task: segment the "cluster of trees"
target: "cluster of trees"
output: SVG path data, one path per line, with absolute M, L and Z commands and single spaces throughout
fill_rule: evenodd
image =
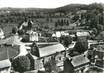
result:
M 59 38 L 60 43 L 62 43 L 67 49 L 69 45 L 70 44 L 72 43 L 72 38 L 69 36 L 64 36 L 64 35 Z
M 50 57 L 52 58 L 48 60 L 50 61 L 47 61 L 44 65 L 46 72 L 47 72 L 51 73 L 52 71 L 57 72 L 58 72 L 58 68 L 57 70 L 58 67 L 56 65 L 56 61 L 54 57 Z
M 77 21 L 78 19 L 79 21 L 79 15 L 77 14 L 76 13 L 72 19 L 71 18 L 71 23 L 73 23 Z
M 88 42 L 86 37 L 77 37 L 76 39 L 76 43 L 73 49 L 69 50 L 70 57 L 71 56 L 72 56 L 84 53 L 88 48 Z M 73 39 L 69 36 L 61 36 L 60 39 L 60 43 L 61 43 L 67 48 L 68 48 L 70 44 L 71 44 Z
M 81 11 L 83 12 L 81 12 L 79 9 L 79 13 L 75 13 L 73 14 L 74 18 L 73 16 L 71 20 L 73 24 L 75 22 L 78 21 L 80 24 L 80 26 L 88 26 L 89 28 L 87 29 L 92 29 L 92 28 L 96 29 L 97 33 L 97 34 L 102 31 L 104 30 L 104 12 L 103 14 L 104 10 L 103 5 L 101 4 L 100 4 L 95 3 L 91 4 L 87 6 L 86 6 L 84 10 L 86 10 L 86 12 Z
M 74 47 L 73 51 L 75 51 L 79 53 L 80 54 L 85 52 L 88 48 L 88 42 L 86 38 L 78 38 Z
M 38 14 L 34 12 L 35 13 L 29 12 L 20 12 L 16 11 L 18 12 L 12 12 L 12 11 L 9 13 L 1 14 L 0 17 L 1 17 L 0 20 L 1 23 L 17 23 L 22 22 L 20 21 L 25 19 L 23 18 L 29 18 L 33 19 L 38 18 L 45 18 L 39 14 Z
M 31 66 L 33 66 L 34 63 L 33 63 L 33 61 L 30 60 L 30 58 L 28 56 L 20 56 L 12 60 L 12 67 L 13 67 L 14 71 L 20 72 L 19 73 L 23 73 L 27 71 L 30 71 L 32 67 Z M 56 61 L 53 55 L 53 56 L 49 59 L 50 60 L 44 63 L 44 67 L 46 72 L 48 72 L 51 73 L 53 70 L 54 72 L 59 72 L 61 70 L 56 66 Z M 31 63 L 32 62 L 32 63 Z
M 60 19 L 62 20 L 57 20 L 57 22 L 55 22 L 55 27 L 62 26 L 68 25 L 67 26 L 69 25 L 69 21 L 65 19 Z

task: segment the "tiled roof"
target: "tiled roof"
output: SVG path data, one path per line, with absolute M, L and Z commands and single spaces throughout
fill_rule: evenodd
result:
M 79 56 L 75 56 L 72 58 L 72 62 L 71 62 L 74 67 L 78 67 L 86 64 L 90 62 L 88 58 L 83 55 L 77 55 Z
M 55 53 L 58 52 L 64 51 L 65 49 L 63 45 L 59 43 L 55 44 L 50 44 L 46 46 L 39 48 L 40 57 L 47 56 Z

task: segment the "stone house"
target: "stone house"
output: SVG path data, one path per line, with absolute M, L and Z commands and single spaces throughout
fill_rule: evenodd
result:
M 32 65 L 32 69 L 39 70 L 45 70 L 44 65 L 47 61 L 48 62 L 53 58 L 54 58 L 57 68 L 58 68 L 62 69 L 64 57 L 65 51 L 65 49 L 63 45 L 59 43 L 53 43 L 55 44 L 51 43 L 46 43 L 48 44 L 38 44 L 38 48 L 39 52 L 38 50 L 39 54 L 39 57 L 36 56 L 31 54 L 32 55 L 27 56 L 31 59 L 32 64 L 30 65 Z
M 72 58 L 68 57 L 67 58 L 64 62 L 64 70 L 65 72 L 72 71 L 72 72 L 75 71 L 76 72 L 80 70 L 85 68 L 85 67 L 89 66 L 90 61 L 89 60 L 87 57 L 82 54 L 81 55 L 73 56 Z M 73 69 L 73 71 L 71 70 L 69 69 Z M 67 61 L 66 62 L 66 60 L 67 60 Z
M 104 63 L 103 65 L 104 61 L 104 45 L 99 45 L 93 49 L 95 49 L 93 52 L 93 57 L 95 61 L 94 62 L 97 67 L 102 68 L 104 69 Z

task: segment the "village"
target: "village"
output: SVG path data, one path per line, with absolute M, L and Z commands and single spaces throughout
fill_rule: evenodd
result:
M 58 30 L 51 33 L 51 35 L 49 34 L 47 34 L 47 36 L 42 35 L 42 32 L 39 32 L 33 29 L 32 26 L 35 23 L 28 19 L 25 19 L 22 23 L 14 28 L 9 36 L 5 36 L 5 34 L 1 28 L 0 31 L 0 73 L 103 73 L 104 69 L 104 48 L 104 44 L 103 39 L 104 31 L 102 31 L 97 37 L 93 37 L 95 36 L 94 33 L 96 31 L 90 30 L 77 29 L 75 30 Z
M 71 0 L 42 0 L 12 0 L 0 0 L 0 73 L 104 73 L 104 2 L 98 2 L 102 0 L 97 0 L 97 2 L 94 0 L 90 1 L 90 0 L 83 1 L 77 0 L 72 0 L 74 3 L 71 4 Z M 64 1 L 67 1 L 65 5 L 64 3 L 63 5 Z M 48 7 L 52 5 L 52 8 Z M 63 4 L 61 6 L 60 3 L 62 3 Z

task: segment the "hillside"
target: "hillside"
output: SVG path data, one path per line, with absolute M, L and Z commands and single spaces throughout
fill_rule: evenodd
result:
M 65 12 L 70 11 L 70 12 L 78 10 L 82 10 L 83 8 L 85 11 L 88 5 L 82 4 L 69 4 L 71 5 L 67 5 L 62 7 L 56 8 L 56 11 L 60 11 Z
M 5 13 L 9 11 L 10 12 L 39 12 L 48 13 L 52 13 L 50 12 L 54 13 L 62 11 L 64 11 L 64 12 L 68 10 L 68 11 L 72 11 L 80 9 L 84 9 L 87 5 L 81 4 L 69 4 L 71 5 L 67 5 L 62 7 L 50 9 L 40 8 L 9 8 L 11 7 L 5 8 L 1 8 L 0 10 L 0 14 L 4 12 Z
M 103 27 L 104 23 L 103 24 L 104 18 L 103 20 L 104 14 L 103 15 L 104 10 L 104 4 L 98 3 L 100 4 L 96 3 L 94 3 L 92 4 L 87 5 L 83 4 L 71 4 L 57 8 L 50 9 L 40 8 L 9 8 L 11 7 L 5 8 L 1 8 L 0 11 L 0 24 L 1 22 L 0 26 L 3 27 L 8 26 L 6 25 L 10 26 L 9 25 L 13 26 L 13 27 L 18 25 L 22 22 L 23 22 L 25 18 L 33 20 L 34 24 L 34 28 L 36 26 L 38 28 L 42 28 L 42 29 L 38 29 L 38 30 L 42 30 L 43 28 L 44 31 L 46 28 L 47 31 L 51 29 L 51 30 L 59 28 L 59 29 L 68 28 L 66 29 L 72 28 L 73 25 L 75 27 L 80 25 L 81 26 L 89 26 L 91 30 L 92 27 L 93 28 L 100 29 L 102 30 L 104 26 Z M 13 24 L 15 25 L 10 25 Z

